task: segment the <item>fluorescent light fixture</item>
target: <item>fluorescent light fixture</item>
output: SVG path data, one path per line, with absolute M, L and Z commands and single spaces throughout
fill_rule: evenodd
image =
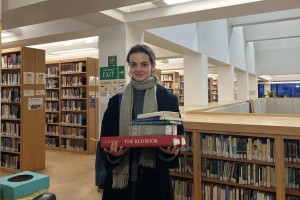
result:
M 182 3 L 190 2 L 191 1 L 195 1 L 193 0 L 164 0 L 165 3 L 169 5 L 177 4 Z
M 147 3 L 142 3 L 128 6 L 117 8 L 120 10 L 124 12 L 132 12 L 144 10 L 154 8 L 158 7 L 157 6 L 150 2 L 145 2 Z
M 93 43 L 94 41 L 92 37 L 88 38 L 83 39 L 86 41 L 84 42 L 88 44 L 89 43 Z
M 3 30 L 2 29 L 1 36 L 3 38 L 4 38 L 16 36 L 21 34 L 21 29 L 19 28 L 13 28 L 15 29 Z
M 64 44 L 64 46 L 72 46 L 72 41 L 65 41 Z
M 272 79 L 273 78 L 269 75 L 260 75 L 259 77 L 263 79 L 268 80 L 268 81 Z
M 96 48 L 83 48 L 81 49 L 67 50 L 63 51 L 53 52 L 50 54 L 55 55 L 64 55 L 68 54 L 81 53 L 85 53 L 97 51 L 99 50 Z

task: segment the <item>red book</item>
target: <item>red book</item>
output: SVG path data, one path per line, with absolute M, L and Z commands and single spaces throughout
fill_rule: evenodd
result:
M 117 142 L 118 146 L 127 147 L 163 147 L 174 146 L 178 146 L 178 147 L 186 145 L 184 137 L 181 135 L 146 135 L 144 136 L 117 136 L 105 137 L 101 137 L 101 147 L 104 148 L 108 148 L 110 147 L 112 142 Z

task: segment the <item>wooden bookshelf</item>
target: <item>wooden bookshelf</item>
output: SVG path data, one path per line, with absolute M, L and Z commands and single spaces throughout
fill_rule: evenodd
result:
M 192 178 L 185 177 L 185 174 L 170 173 L 175 180 L 184 180 L 188 182 L 192 181 L 193 198 L 196 200 L 203 200 L 207 198 L 213 199 L 214 194 L 218 191 L 226 190 L 229 192 L 234 189 L 234 191 L 244 195 L 249 195 L 262 196 L 278 200 L 287 199 L 291 196 L 300 198 L 299 181 L 299 176 L 295 175 L 300 168 L 300 152 L 299 154 L 300 138 L 299 134 L 300 130 L 299 117 L 291 117 L 287 116 L 283 117 L 263 116 L 250 116 L 235 114 L 228 114 L 224 119 L 224 115 L 216 113 L 208 113 L 200 114 L 183 114 L 185 131 L 192 135 L 192 141 L 193 145 L 192 149 L 193 169 Z M 227 173 L 228 177 L 226 179 L 221 176 L 225 169 L 230 169 Z M 257 169 L 259 169 L 259 180 L 254 174 L 254 170 L 257 174 Z M 295 162 L 286 162 L 290 155 L 291 159 Z M 190 153 L 182 152 L 186 155 L 190 156 Z M 287 168 L 293 169 L 288 173 Z M 225 151 L 227 149 L 232 149 L 231 154 L 229 150 Z M 293 145 L 287 145 L 290 141 Z M 290 146 L 288 151 L 284 151 Z M 204 196 L 209 193 L 209 197 Z
M 60 130 L 59 132 L 60 112 L 60 104 L 59 97 L 60 93 L 59 89 L 60 85 L 60 62 L 54 61 L 52 62 L 47 62 L 46 64 L 46 68 L 45 72 L 46 76 L 46 106 L 45 110 L 46 114 L 46 147 L 54 148 L 58 148 L 60 146 L 59 143 L 59 136 Z
M 180 106 L 184 106 L 184 77 L 181 73 L 181 75 L 179 75 L 179 80 L 177 84 L 176 82 L 176 88 L 178 92 L 179 104 Z
M 44 75 L 45 65 L 45 51 L 41 50 L 24 47 L 15 48 L 2 50 L 1 88 L 1 171 L 13 172 L 29 170 L 34 171 L 45 168 L 45 147 L 43 144 L 45 140 L 45 133 L 44 122 L 45 114 L 44 110 L 45 102 L 45 79 Z
M 46 141 L 47 148 L 64 150 L 69 152 L 84 153 L 90 154 L 96 152 L 96 142 L 92 141 L 91 138 L 98 138 L 98 124 L 99 126 L 98 115 L 99 110 L 98 101 L 98 82 L 98 60 L 93 58 L 81 58 L 77 59 L 64 60 L 47 63 L 47 71 L 57 71 L 54 69 L 59 69 L 59 72 L 55 73 L 52 75 L 48 75 L 47 79 L 50 83 L 55 82 L 55 86 L 50 86 L 50 88 L 46 88 L 49 98 L 47 98 L 47 103 L 49 103 L 49 108 L 46 112 L 48 122 L 46 125 L 47 130 Z M 50 106 L 53 105 L 54 109 Z
M 174 94 L 178 97 L 178 101 L 180 105 L 180 99 L 178 87 L 179 79 L 179 72 L 162 72 L 161 75 L 161 82 L 160 80 L 161 85 L 165 87 L 168 90 Z

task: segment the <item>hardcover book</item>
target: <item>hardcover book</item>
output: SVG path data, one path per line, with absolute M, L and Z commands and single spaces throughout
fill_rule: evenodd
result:
M 113 142 L 117 143 L 119 145 L 117 146 L 128 147 L 159 147 L 178 146 L 176 147 L 184 146 L 186 143 L 184 137 L 180 135 L 153 135 L 149 136 L 117 136 L 105 137 L 101 137 L 101 148 L 109 148 Z
M 132 128 L 132 133 L 134 136 L 149 135 L 177 135 L 177 125 L 133 125 Z
M 138 119 L 142 118 L 146 118 L 150 117 L 159 116 L 171 117 L 178 118 L 180 117 L 179 112 L 165 111 L 157 111 L 159 112 L 154 112 L 148 113 L 138 114 L 137 117 Z

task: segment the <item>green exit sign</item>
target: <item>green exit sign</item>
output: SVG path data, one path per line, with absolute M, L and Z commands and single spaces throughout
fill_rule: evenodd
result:
M 125 79 L 125 67 L 123 66 L 117 66 L 113 67 L 100 67 L 100 80 L 108 80 L 121 79 Z

